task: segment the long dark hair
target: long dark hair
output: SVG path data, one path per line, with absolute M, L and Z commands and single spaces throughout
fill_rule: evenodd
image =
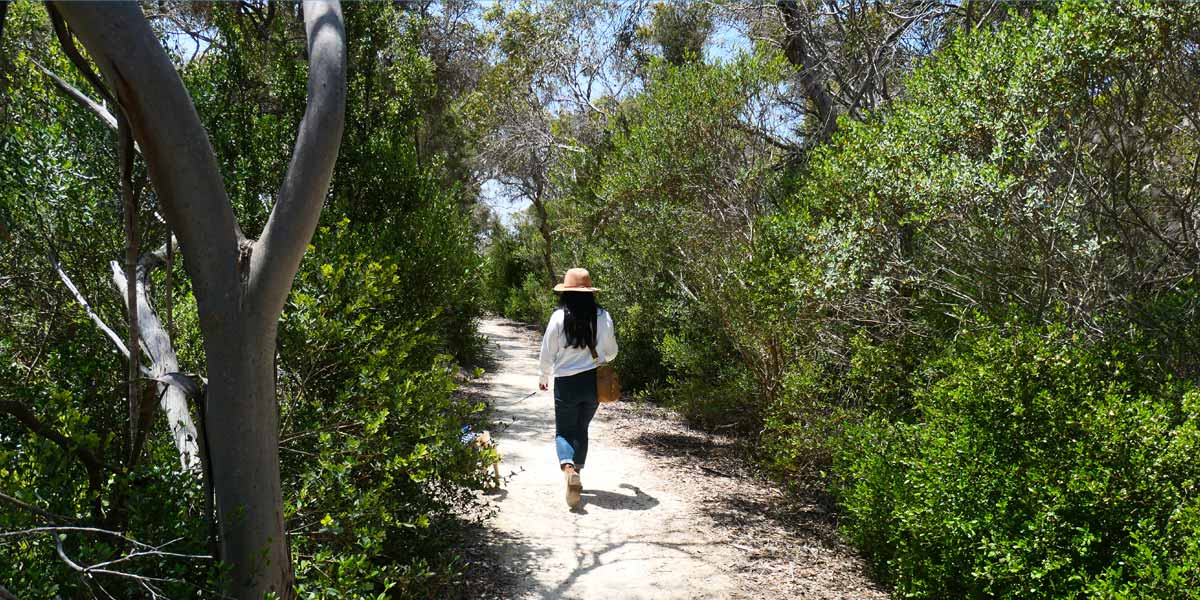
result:
M 558 306 L 564 311 L 564 329 L 568 347 L 595 347 L 596 341 L 598 306 L 593 292 L 572 292 L 568 291 L 560 294 Z

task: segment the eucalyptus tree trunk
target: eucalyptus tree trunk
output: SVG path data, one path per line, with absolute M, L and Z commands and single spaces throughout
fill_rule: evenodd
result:
M 559 282 L 553 266 L 552 251 L 552 238 L 544 196 L 544 179 L 539 175 L 535 175 L 531 200 L 538 217 L 538 228 L 543 242 L 542 257 L 547 273 L 549 285 L 554 286 Z
M 285 599 L 294 597 L 293 576 L 285 530 L 280 479 L 274 357 L 277 322 L 306 247 L 313 234 L 330 181 L 342 135 L 346 94 L 345 37 L 340 5 L 334 0 L 303 3 L 309 53 L 308 102 L 289 167 L 260 240 L 246 239 L 236 221 L 213 150 L 189 95 L 137 2 L 89 3 L 65 2 L 54 3 L 88 51 L 110 88 L 143 154 L 169 226 L 178 236 L 197 303 L 209 379 L 204 414 L 219 526 L 221 559 L 229 566 L 228 592 L 236 598 L 259 600 L 271 592 Z

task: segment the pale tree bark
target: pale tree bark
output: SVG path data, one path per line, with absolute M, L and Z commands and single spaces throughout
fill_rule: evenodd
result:
M 140 309 L 137 314 L 142 349 L 150 360 L 149 377 L 158 381 L 159 405 L 166 418 L 184 470 L 199 475 L 200 459 L 197 431 L 188 408 L 187 393 L 183 387 L 163 382 L 159 379 L 179 371 L 178 360 L 169 335 L 155 311 L 148 293 L 148 287 L 151 271 L 165 264 L 166 247 L 158 252 L 143 255 L 138 261 L 133 292 Z M 113 284 L 128 304 L 129 290 L 126 273 L 116 261 L 111 262 Z M 140 427 L 132 456 L 134 461 L 138 460 L 147 427 Z
M 277 322 L 300 261 L 314 231 L 332 175 L 343 128 L 345 101 L 345 34 L 339 3 L 305 2 L 303 8 L 309 53 L 308 102 L 289 168 L 260 241 L 246 240 L 236 221 L 208 137 L 186 89 L 136 3 L 61 3 L 57 5 L 107 80 L 143 154 L 168 223 L 179 239 L 197 302 L 209 378 L 206 398 L 205 423 L 219 521 L 221 559 L 229 565 L 229 593 L 238 598 L 259 600 L 271 592 L 284 599 L 294 597 L 293 577 L 284 525 L 279 471 L 274 356 Z

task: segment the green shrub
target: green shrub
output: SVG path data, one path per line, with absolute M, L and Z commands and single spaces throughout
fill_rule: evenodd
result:
M 557 304 L 557 298 L 552 289 L 538 273 L 527 273 L 520 287 L 509 290 L 502 313 L 506 318 L 543 327 L 547 323 Z
M 418 319 L 404 284 L 406 265 L 403 251 L 393 255 L 345 254 L 355 237 L 344 222 L 334 229 L 322 228 L 298 276 L 279 333 L 281 361 L 281 452 L 286 508 L 300 592 L 307 597 L 372 598 L 394 586 L 390 593 L 407 597 L 439 597 L 456 576 L 453 545 L 460 515 L 469 514 L 474 506 L 472 492 L 486 485 L 480 463 L 494 458 L 460 442 L 462 425 L 481 426 L 484 405 L 455 396 L 454 364 L 444 352 L 444 329 L 437 326 L 439 295 L 421 305 L 431 312 Z
M 912 337 L 874 341 L 861 331 L 849 340 L 847 354 L 843 360 L 818 362 L 802 355 L 795 358 L 784 375 L 781 390 L 765 409 L 762 430 L 763 459 L 768 467 L 786 481 L 794 481 L 797 475 L 816 475 L 827 467 L 847 427 L 862 421 L 864 415 L 875 414 L 901 420 L 911 418 L 912 404 L 911 373 L 922 362 L 924 340 Z
M 845 427 L 847 419 L 854 414 L 828 401 L 831 392 L 830 379 L 825 370 L 811 363 L 798 360 L 784 378 L 784 390 L 766 407 L 761 437 L 763 463 L 783 481 L 796 481 L 795 475 L 812 475 L 827 467 L 830 460 L 830 442 L 839 438 L 839 432 Z
M 512 291 L 520 287 L 526 274 L 530 271 L 529 266 L 518 255 L 519 244 L 513 232 L 500 224 L 494 224 L 488 232 L 488 245 L 484 253 L 483 273 L 485 306 L 493 313 L 503 315 L 506 311 L 506 305 Z
M 755 401 L 758 397 L 754 380 L 726 341 L 710 327 L 676 323 L 676 331 L 665 333 L 659 344 L 662 363 L 668 371 L 661 400 L 668 406 L 680 412 L 692 422 L 702 426 L 739 425 L 752 427 L 760 421 Z
M 1197 493 L 1200 467 L 1193 459 L 1200 451 L 1199 393 L 1139 361 L 1145 350 L 1136 339 L 1105 347 L 1085 343 L 1059 327 L 1010 328 L 963 337 L 943 358 L 927 363 L 915 396 L 917 417 L 911 424 L 876 416 L 848 429 L 837 451 L 835 466 L 847 532 L 895 584 L 899 598 L 1056 598 L 1109 597 L 1184 598 L 1200 594 L 1200 497 Z

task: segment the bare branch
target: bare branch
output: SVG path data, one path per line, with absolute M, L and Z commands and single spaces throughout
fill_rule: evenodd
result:
M 0 499 L 10 503 L 24 510 L 42 517 L 54 523 L 73 523 L 74 519 L 59 515 L 20 500 L 0 491 Z
M 129 357 L 129 350 L 118 334 L 107 325 L 93 309 L 87 300 L 78 289 L 62 267 L 54 253 L 50 250 L 47 254 L 47 259 L 60 279 L 72 294 L 88 316 L 97 326 L 113 343 L 124 356 Z M 143 368 L 142 375 L 153 376 L 150 371 Z
M 117 130 L 118 126 L 116 117 L 101 105 L 48 69 L 36 61 L 31 59 L 35 66 L 51 79 L 56 87 L 70 98 L 99 117 L 110 129 Z

